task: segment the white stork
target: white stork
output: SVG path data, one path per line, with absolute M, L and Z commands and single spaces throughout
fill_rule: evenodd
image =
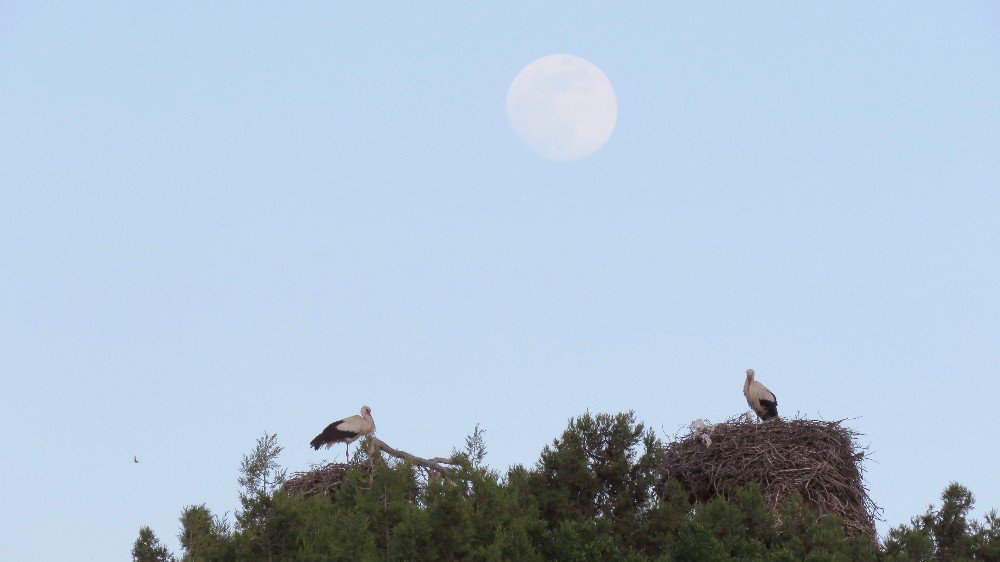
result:
M 751 408 L 757 415 L 759 419 L 766 421 L 778 418 L 777 401 L 775 395 L 762 384 L 754 379 L 755 374 L 753 369 L 746 370 L 746 381 L 744 385 L 743 392 Z
M 367 406 L 361 406 L 360 415 L 354 415 L 331 423 L 309 443 L 316 450 L 322 447 L 330 448 L 333 444 L 343 442 L 345 444 L 349 460 L 349 444 L 362 436 L 373 433 L 375 429 L 374 421 L 371 415 L 371 409 Z

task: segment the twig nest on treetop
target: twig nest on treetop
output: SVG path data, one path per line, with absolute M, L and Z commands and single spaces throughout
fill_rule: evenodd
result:
M 874 522 L 879 509 L 869 496 L 863 480 L 863 452 L 856 441 L 859 434 L 837 422 L 796 419 L 757 423 L 736 418 L 712 426 L 710 447 L 701 439 L 703 431 L 696 431 L 667 445 L 663 480 L 676 479 L 695 501 L 705 502 L 719 495 L 731 500 L 739 487 L 754 484 L 759 486 L 771 511 L 776 514 L 780 504 L 798 493 L 806 505 L 821 515 L 832 514 L 840 517 L 849 536 L 864 535 L 877 542 Z
M 292 477 L 284 482 L 283 488 L 290 493 L 309 497 L 320 494 L 332 494 L 339 488 L 350 465 L 343 463 L 329 463 L 321 466 L 315 467 L 308 471 L 295 473 Z

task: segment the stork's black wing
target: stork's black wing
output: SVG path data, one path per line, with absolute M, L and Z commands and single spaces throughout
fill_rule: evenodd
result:
M 759 399 L 759 403 L 764 412 L 764 416 L 760 416 L 765 420 L 767 420 L 778 417 L 777 405 L 777 401 L 776 399 L 772 401 L 764 399 Z
M 358 434 L 354 432 L 339 430 L 338 426 L 346 420 L 342 419 L 331 423 L 318 435 L 309 443 L 316 451 L 322 446 L 340 442 L 346 439 L 354 437 Z

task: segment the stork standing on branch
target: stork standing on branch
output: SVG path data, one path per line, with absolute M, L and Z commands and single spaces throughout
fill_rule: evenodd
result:
M 751 408 L 757 415 L 759 419 L 766 421 L 778 418 L 777 404 L 777 400 L 774 394 L 759 382 L 754 380 L 755 373 L 753 369 L 746 370 L 746 381 L 744 385 L 743 392 Z
M 333 444 L 343 442 L 346 448 L 349 461 L 349 444 L 363 436 L 373 433 L 375 429 L 374 421 L 371 415 L 371 409 L 367 406 L 362 406 L 360 414 L 341 419 L 330 424 L 309 443 L 314 449 L 318 450 L 322 447 L 330 448 Z

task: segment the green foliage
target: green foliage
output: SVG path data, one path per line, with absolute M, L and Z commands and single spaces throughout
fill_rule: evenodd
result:
M 239 498 L 243 510 L 237 514 L 238 526 L 243 529 L 251 528 L 257 525 L 266 513 L 271 494 L 284 480 L 286 472 L 279 467 L 277 458 L 282 449 L 277 443 L 277 436 L 273 434 L 266 434 L 259 438 L 253 452 L 243 457 L 238 482 L 241 487 Z
M 983 522 L 972 522 L 972 533 L 974 537 L 975 550 L 983 560 L 1000 560 L 1000 516 L 994 508 L 985 515 Z
M 582 523 L 602 519 L 601 529 L 631 547 L 638 543 L 636 533 L 644 513 L 654 502 L 654 487 L 659 478 L 665 449 L 653 432 L 636 423 L 632 411 L 615 415 L 587 413 L 571 421 L 561 437 L 545 448 L 525 492 L 537 498 L 542 516 L 553 529 L 559 529 L 563 521 Z
M 941 494 L 942 505 L 936 512 L 931 505 L 923 515 L 912 518 L 909 525 L 901 525 L 891 530 L 886 541 L 886 561 L 917 560 L 938 560 L 953 561 L 976 560 L 1000 560 L 1000 522 L 995 509 L 986 514 L 983 522 L 969 521 L 968 516 L 974 504 L 973 493 L 959 483 L 951 483 Z
M 223 561 L 235 560 L 235 553 L 228 523 L 223 519 L 213 516 L 205 504 L 188 506 L 184 509 L 180 518 L 181 532 L 178 537 L 185 554 L 180 558 L 184 562 Z
M 547 447 L 533 467 L 514 466 L 502 475 L 485 466 L 485 432 L 477 426 L 452 458 L 459 468 L 453 476 L 429 478 L 412 464 L 365 454 L 363 443 L 335 493 L 304 498 L 281 489 L 286 472 L 276 462 L 281 450 L 274 435 L 263 435 L 240 466 L 240 506 L 234 526 L 212 514 L 205 505 L 186 506 L 180 518 L 183 561 L 472 560 L 482 561 L 601 560 L 713 561 L 718 560 L 801 561 L 869 561 L 881 556 L 865 538 L 848 539 L 837 517 L 818 517 L 797 497 L 790 498 L 773 514 L 756 485 L 739 489 L 729 500 L 719 497 L 696 505 L 676 480 L 660 485 L 664 444 L 629 412 L 615 415 L 587 413 L 570 421 L 565 431 Z M 980 523 L 967 518 L 974 501 L 968 490 L 954 483 L 944 491 L 941 506 L 892 531 L 886 541 L 885 560 L 1000 560 L 1000 517 L 993 511 Z M 162 562 L 174 560 L 146 526 L 133 547 L 133 560 Z
M 253 451 L 243 457 L 238 482 L 241 487 L 239 495 L 241 510 L 236 513 L 236 529 L 239 534 L 236 544 L 236 552 L 238 559 L 247 561 L 258 560 L 265 560 L 269 562 L 276 559 L 280 549 L 279 545 L 284 538 L 270 518 L 275 491 L 285 479 L 286 471 L 278 465 L 277 458 L 282 449 L 277 443 L 276 434 L 266 434 L 259 438 Z
M 471 468 L 476 469 L 480 468 L 486 455 L 485 434 L 485 429 L 481 429 L 477 423 L 472 433 L 464 439 L 466 447 L 463 455 L 469 463 Z
M 139 537 L 134 543 L 132 551 L 132 558 L 133 562 L 173 562 L 174 558 L 156 536 L 154 532 L 147 526 L 140 527 Z

